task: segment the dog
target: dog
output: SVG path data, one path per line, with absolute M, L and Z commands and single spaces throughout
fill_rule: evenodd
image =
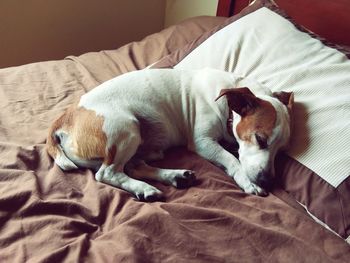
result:
M 272 93 L 269 89 L 261 89 L 259 94 L 255 94 L 247 87 L 236 87 L 240 79 L 231 73 L 213 69 L 190 70 L 170 69 L 145 69 L 124 74 L 103 83 L 82 96 L 79 102 L 68 108 L 51 126 L 47 139 L 47 151 L 62 170 L 69 170 L 81 167 L 95 169 L 95 180 L 126 190 L 141 200 L 152 201 L 162 198 L 163 192 L 141 180 L 150 179 L 180 188 L 191 186 L 196 179 L 194 171 L 183 169 L 162 169 L 149 166 L 146 162 L 163 158 L 163 151 L 171 147 L 182 145 L 213 163 L 224 168 L 244 192 L 262 196 L 266 195 L 266 186 L 274 175 L 274 159 L 277 151 L 288 145 L 291 132 L 291 112 L 294 100 L 293 93 L 289 92 Z M 220 139 L 230 143 L 237 142 L 239 146 L 239 159 L 219 145 Z

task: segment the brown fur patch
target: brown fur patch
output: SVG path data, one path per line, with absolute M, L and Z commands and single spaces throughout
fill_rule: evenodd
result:
M 72 119 L 73 123 L 68 128 L 68 132 L 71 137 L 72 141 L 72 145 L 75 152 L 76 156 L 82 159 L 88 160 L 92 159 L 105 158 L 106 156 L 106 151 L 107 139 L 106 135 L 102 130 L 104 120 L 102 116 L 97 116 L 95 112 L 91 110 L 87 110 L 83 108 L 77 108 L 72 114 Z
M 56 158 L 58 151 L 58 142 L 55 136 L 55 132 L 62 127 L 63 124 L 65 119 L 65 113 L 59 117 L 59 118 L 54 121 L 49 130 L 47 139 L 46 144 L 46 149 L 49 155 L 54 159 Z
M 247 141 L 252 143 L 253 135 L 257 133 L 266 138 L 268 138 L 271 136 L 273 129 L 275 125 L 277 115 L 276 111 L 273 106 L 269 102 L 259 99 L 258 100 L 258 106 L 250 110 L 241 120 L 238 124 L 236 130 L 238 135 L 241 140 Z
M 56 158 L 58 142 L 55 136 L 55 132 L 60 129 L 68 133 L 69 137 L 72 141 L 72 145 L 71 146 L 74 154 L 78 157 L 84 160 L 99 159 L 103 159 L 109 163 L 113 162 L 116 151 L 116 147 L 112 147 L 111 149 L 106 149 L 107 143 L 107 137 L 102 128 L 104 120 L 103 116 L 97 116 L 95 112 L 91 110 L 87 110 L 76 105 L 73 105 L 65 111 L 53 124 L 50 129 L 47 144 L 47 149 L 50 155 L 54 158 Z
M 107 165 L 111 165 L 114 161 L 116 155 L 117 149 L 117 148 L 114 144 L 109 150 L 108 148 L 107 156 L 104 161 L 104 164 Z

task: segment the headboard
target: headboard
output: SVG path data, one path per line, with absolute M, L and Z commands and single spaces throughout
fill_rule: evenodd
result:
M 274 2 L 299 24 L 302 25 L 313 32 L 336 44 L 340 44 L 350 46 L 350 0 L 306 0 L 274 0 Z M 219 0 L 217 12 L 217 16 L 230 16 L 238 13 L 252 1 L 250 0 Z

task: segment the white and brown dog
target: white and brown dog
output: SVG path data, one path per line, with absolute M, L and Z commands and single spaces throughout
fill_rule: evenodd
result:
M 273 94 L 266 89 L 260 94 L 255 95 L 247 88 L 236 88 L 238 79 L 231 73 L 212 69 L 194 70 L 162 69 L 147 69 L 121 75 L 102 84 L 81 97 L 79 103 L 70 107 L 52 124 L 47 141 L 47 150 L 61 169 L 68 170 L 80 167 L 96 169 L 95 180 L 121 188 L 134 194 L 141 200 L 156 200 L 163 195 L 158 189 L 140 180 L 145 179 L 155 180 L 178 187 L 190 186 L 195 179 L 194 172 L 189 170 L 159 169 L 147 165 L 145 161 L 163 158 L 162 152 L 172 146 L 183 145 L 208 160 L 223 167 L 227 172 L 245 192 L 260 195 L 265 195 L 264 185 L 274 173 L 274 159 L 278 150 L 288 144 L 290 133 L 290 112 L 293 102 L 293 94 L 284 92 Z M 226 150 L 217 142 L 222 139 L 232 143 L 235 138 L 239 145 L 239 160 Z M 218 100 L 222 95 L 227 98 Z

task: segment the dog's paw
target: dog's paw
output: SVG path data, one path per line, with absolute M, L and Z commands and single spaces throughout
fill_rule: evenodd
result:
M 162 200 L 164 197 L 162 192 L 156 188 L 152 186 L 148 185 L 146 185 L 143 189 L 134 193 L 138 200 L 142 201 L 151 202 Z
M 176 172 L 175 176 L 171 179 L 171 184 L 175 187 L 180 189 L 187 188 L 193 185 L 196 179 L 195 172 L 190 170 L 184 170 L 180 172 Z
M 250 183 L 248 186 L 243 189 L 245 193 L 252 194 L 260 196 L 267 196 L 268 194 L 264 189 L 253 183 Z

